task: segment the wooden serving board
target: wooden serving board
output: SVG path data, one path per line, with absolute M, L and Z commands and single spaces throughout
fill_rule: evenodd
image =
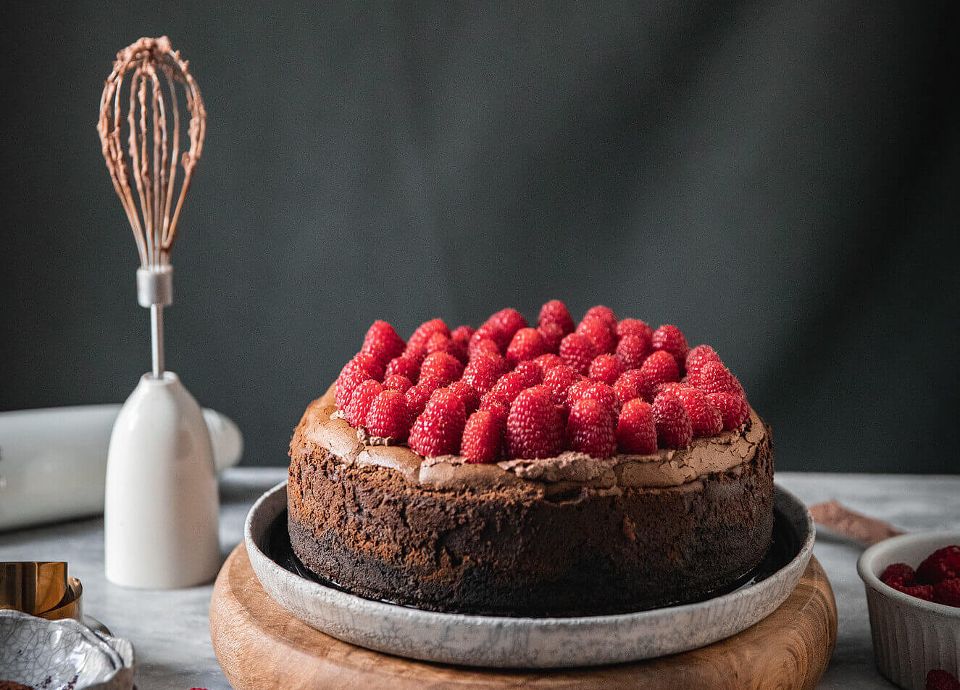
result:
M 210 628 L 214 649 L 222 669 L 235 690 L 292 690 L 300 688 L 388 688 L 392 690 L 520 688 L 662 688 L 670 690 L 689 688 L 733 689 L 752 688 L 813 688 L 827 666 L 836 641 L 837 620 L 836 605 L 830 584 L 819 562 L 812 558 L 795 591 L 775 613 L 738 635 L 697 650 L 643 662 L 590 668 L 547 670 L 501 670 L 446 666 L 396 657 L 357 647 L 323 634 L 296 619 L 267 595 L 253 572 L 244 545 L 240 543 L 226 561 L 216 581 L 210 607 Z

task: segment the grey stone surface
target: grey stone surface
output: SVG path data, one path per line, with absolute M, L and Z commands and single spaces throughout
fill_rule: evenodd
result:
M 129 591 L 106 582 L 103 573 L 103 547 L 102 520 L 85 520 L 0 534 L 0 560 L 68 560 L 72 573 L 83 581 L 85 611 L 104 622 L 117 635 L 128 639 L 136 646 L 139 687 L 155 690 L 183 690 L 194 687 L 222 690 L 229 687 L 217 664 L 210 643 L 207 616 L 211 586 L 174 591 Z M 960 476 L 929 476 L 777 473 L 777 481 L 809 503 L 835 498 L 853 509 L 881 517 L 908 531 L 953 527 L 960 523 Z M 821 537 L 814 550 L 833 583 L 839 610 L 839 637 L 836 652 L 820 687 L 854 690 L 889 686 L 874 669 L 863 585 L 855 572 L 859 547 Z M 241 468 L 227 471 L 222 480 L 221 546 L 225 554 L 241 541 L 243 521 L 249 507 L 260 494 L 285 476 L 282 468 Z

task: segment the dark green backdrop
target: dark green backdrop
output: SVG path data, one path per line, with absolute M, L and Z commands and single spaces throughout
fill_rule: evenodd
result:
M 175 253 L 177 303 L 168 313 L 168 360 L 201 402 L 233 416 L 246 434 L 248 464 L 283 464 L 288 436 L 306 402 L 325 388 L 374 318 L 390 318 L 404 334 L 430 316 L 474 324 L 495 308 L 511 304 L 532 315 L 543 300 L 560 296 L 578 313 L 597 302 L 656 323 L 674 321 L 696 342 L 711 341 L 745 383 L 752 401 L 775 428 L 780 469 L 952 472 L 958 470 L 958 279 L 956 269 L 960 114 L 949 98 L 956 89 L 956 16 L 949 3 L 737 2 L 419 4 L 299 3 L 7 3 L 1 23 L 3 62 L 1 157 L 0 409 L 123 400 L 149 365 L 147 314 L 134 303 L 134 243 L 104 169 L 95 128 L 99 94 L 116 50 L 140 36 L 167 33 L 192 63 L 209 111 L 208 139 Z

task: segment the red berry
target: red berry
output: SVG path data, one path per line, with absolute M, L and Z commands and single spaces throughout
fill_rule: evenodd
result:
M 502 354 L 512 338 L 513 333 L 509 334 L 491 323 L 487 323 L 480 326 L 471 337 L 468 350 L 471 354 L 475 343 L 487 339 L 491 340 L 497 345 L 498 353 Z
M 567 400 L 568 405 L 572 407 L 574 403 L 582 399 L 593 399 L 599 402 L 612 413 L 616 413 L 619 407 L 619 403 L 615 393 L 610 386 L 601 382 L 588 379 L 584 379 L 574 384 L 568 389 Z
M 662 383 L 675 382 L 679 380 L 679 368 L 675 359 L 668 352 L 657 351 L 650 355 L 643 363 L 640 368 L 640 391 L 645 399 L 652 400 L 656 394 L 657 387 Z
M 632 318 L 625 318 L 618 322 L 616 329 L 617 336 L 622 338 L 628 335 L 633 335 L 639 337 L 649 344 L 649 348 L 652 349 L 652 341 L 653 329 L 645 322 L 641 320 Z
M 615 326 L 613 327 L 605 320 L 597 315 L 592 317 L 584 319 L 577 327 L 575 333 L 585 336 L 590 341 L 593 346 L 595 356 L 600 354 L 611 353 L 615 350 L 616 344 Z
M 595 355 L 594 345 L 583 334 L 573 333 L 564 337 L 560 345 L 559 354 L 565 363 L 581 374 L 586 374 Z
M 460 397 L 447 389 L 441 388 L 432 394 L 423 411 L 415 421 L 410 431 L 409 446 L 417 452 L 426 457 L 453 454 L 459 450 L 466 419 L 465 407 Z
M 584 315 L 582 321 L 586 321 L 590 319 L 598 318 L 607 324 L 612 331 L 615 331 L 618 325 L 617 318 L 613 310 L 608 307 L 601 305 L 597 305 L 589 309 Z
M 506 422 L 509 412 L 509 405 L 493 401 L 486 402 L 488 403 L 480 408 L 489 412 L 498 418 L 503 426 L 505 427 Z
M 640 387 L 643 379 L 643 375 L 640 369 L 630 369 L 622 374 L 613 385 L 613 389 L 620 404 L 624 406 L 629 400 L 642 397 L 642 392 Z
M 703 366 L 709 361 L 721 362 L 720 357 L 710 345 L 702 344 L 691 349 L 688 353 L 685 359 L 685 368 L 687 376 L 691 383 L 696 385 L 696 381 Z
M 719 393 L 710 393 L 706 394 L 706 399 L 719 410 L 721 415 L 723 426 L 723 430 L 728 431 L 736 429 L 743 425 L 749 417 L 749 407 L 743 397 L 737 394 L 721 392 Z
M 409 417 L 411 423 L 422 413 L 428 400 L 434 391 L 442 386 L 443 382 L 434 377 L 426 377 L 413 386 L 405 392 Z
M 615 455 L 617 446 L 614 417 L 608 408 L 596 400 L 589 398 L 583 398 L 571 406 L 567 423 L 567 439 L 572 450 L 600 459 Z
M 508 364 L 514 365 L 522 361 L 534 359 L 547 351 L 542 335 L 535 328 L 520 328 L 513 337 L 507 349 L 506 354 Z
M 948 606 L 960 607 L 960 577 L 945 579 L 934 586 L 934 601 Z
M 468 363 L 464 371 L 462 379 L 482 395 L 488 392 L 502 375 L 507 371 L 507 364 L 503 357 L 498 354 L 480 355 Z
M 632 369 L 639 368 L 650 353 L 651 349 L 649 340 L 637 335 L 628 335 L 621 337 L 615 350 L 617 358 L 621 361 L 625 369 Z
M 358 365 L 352 365 L 352 361 L 344 367 L 336 382 L 335 401 L 336 406 L 339 410 L 344 411 L 349 403 L 353 391 L 358 385 L 367 380 L 371 380 L 370 376 L 363 368 Z
M 420 364 L 427 355 L 426 344 L 422 343 L 416 344 L 409 342 L 402 355 L 405 358 L 411 359 Z
M 542 385 L 523 390 L 515 399 L 510 407 L 506 425 L 506 440 L 509 456 L 513 458 L 544 458 L 557 455 L 563 448 L 563 421 L 558 407 L 553 404 L 549 390 Z
M 594 359 L 589 368 L 589 377 L 594 380 L 600 381 L 612 386 L 624 371 L 623 365 L 618 358 L 613 355 L 607 354 L 598 356 Z
M 487 319 L 486 324 L 491 325 L 495 328 L 504 333 L 506 341 L 509 342 L 517 331 L 528 326 L 526 319 L 516 309 L 510 308 L 505 308 L 493 314 Z
M 486 337 L 476 338 L 471 340 L 468 350 L 468 356 L 471 360 L 486 354 L 501 356 L 501 351 L 498 345 L 493 339 Z
M 943 669 L 933 669 L 928 672 L 925 681 L 925 690 L 960 690 L 960 681 L 951 673 Z
M 908 585 L 897 582 L 893 582 L 889 586 L 896 590 L 925 601 L 933 601 L 934 595 L 934 585 L 928 584 L 918 584 Z
M 557 353 L 564 336 L 566 335 L 559 325 L 549 322 L 538 327 L 537 330 L 541 335 L 545 348 L 548 353 Z
M 438 378 L 445 384 L 459 379 L 463 373 L 464 368 L 462 363 L 454 356 L 445 352 L 435 352 L 426 357 L 421 367 L 420 380 L 427 376 L 432 376 Z
M 531 360 L 519 362 L 513 371 L 522 375 L 526 383 L 526 387 L 530 387 L 542 383 L 543 377 L 543 371 L 537 363 Z
M 431 336 L 436 333 L 441 333 L 449 338 L 450 332 L 448 327 L 442 319 L 436 318 L 421 324 L 410 337 L 407 344 L 408 349 L 417 349 L 425 347 Z
M 384 390 L 372 402 L 366 416 L 366 425 L 367 431 L 370 435 L 389 439 L 399 442 L 406 440 L 409 430 L 409 415 L 404 394 L 398 390 Z
M 620 412 L 616 430 L 618 444 L 621 451 L 625 453 L 648 455 L 657 452 L 657 434 L 651 404 L 639 399 L 635 398 L 625 403 Z
M 366 332 L 361 350 L 371 355 L 384 364 L 403 353 L 406 345 L 402 338 L 398 335 L 392 325 L 385 321 L 379 320 L 374 322 Z
M 960 577 L 960 545 L 950 545 L 932 552 L 918 567 L 916 573 L 918 581 L 922 583 L 935 584 L 947 579 Z
M 466 423 L 463 434 L 460 453 L 468 463 L 493 463 L 499 458 L 502 452 L 505 417 L 501 417 L 498 412 L 490 410 L 478 410 L 471 415 Z
M 673 355 L 679 365 L 683 364 L 689 349 L 686 339 L 680 329 L 673 325 L 669 324 L 664 324 L 654 331 L 652 338 L 652 346 L 654 350 L 665 351 Z
M 441 332 L 436 332 L 429 337 L 425 345 L 426 351 L 428 355 L 437 352 L 449 352 L 452 342 L 449 336 Z
M 879 579 L 886 584 L 891 585 L 895 582 L 902 584 L 913 584 L 915 577 L 915 572 L 913 568 L 907 564 L 903 563 L 894 563 L 885 568 Z
M 385 363 L 381 361 L 369 353 L 364 352 L 360 352 L 355 355 L 351 361 L 362 368 L 367 371 L 371 378 L 379 381 L 383 378 L 385 371 Z
M 683 405 L 691 422 L 694 437 L 709 437 L 719 434 L 723 429 L 723 420 L 720 410 L 709 401 L 704 393 L 698 389 L 680 384 L 673 392 Z
M 453 330 L 450 335 L 451 340 L 455 342 L 461 343 L 466 346 L 468 345 L 475 331 L 476 330 L 467 325 L 461 325 Z
M 401 356 L 393 359 L 386 365 L 385 376 L 400 375 L 405 376 L 412 381 L 416 381 L 419 377 L 420 369 L 420 363 L 415 359 Z
M 523 373 L 509 372 L 501 377 L 484 397 L 482 407 L 486 407 L 487 402 L 498 402 L 509 406 L 520 393 L 520 392 L 529 387 L 527 384 L 527 378 Z
M 544 304 L 539 312 L 538 325 L 542 327 L 547 324 L 553 324 L 560 328 L 562 336 L 572 332 L 575 326 L 569 311 L 564 303 L 559 300 L 551 300 Z
M 395 390 L 404 393 L 413 385 L 412 381 L 407 377 L 401 374 L 395 374 L 385 377 L 382 387 L 386 390 Z
M 471 385 L 461 380 L 452 383 L 446 388 L 458 396 L 463 401 L 467 415 L 469 415 L 478 408 L 480 400 L 478 393 Z
M 571 386 L 580 381 L 582 377 L 571 367 L 565 364 L 561 364 L 550 369 L 544 374 L 543 385 L 549 389 L 554 404 L 559 405 L 563 405 L 566 403 L 568 391 Z
M 707 393 L 713 393 L 724 392 L 737 394 L 746 399 L 744 391 L 740 383 L 734 375 L 720 362 L 708 361 L 701 367 L 698 375 L 691 382 L 698 388 Z
M 367 413 L 373 400 L 383 391 L 383 386 L 379 382 L 372 380 L 367 380 L 355 387 L 351 395 L 350 400 L 345 411 L 345 415 L 349 423 L 355 427 L 362 426 L 366 419 Z
M 564 364 L 563 359 L 558 354 L 548 353 L 534 359 L 533 362 L 538 365 L 544 374 L 550 369 Z
M 691 422 L 681 402 L 676 396 L 669 394 L 661 394 L 655 398 L 652 407 L 659 447 L 681 449 L 689 446 L 692 440 L 692 429 Z

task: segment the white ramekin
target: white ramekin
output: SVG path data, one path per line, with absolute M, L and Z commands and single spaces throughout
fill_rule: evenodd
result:
M 960 676 L 960 608 L 925 601 L 898 591 L 881 582 L 879 576 L 889 564 L 903 562 L 915 568 L 933 551 L 951 544 L 960 544 L 960 531 L 941 531 L 903 535 L 885 540 L 867 549 L 858 560 L 858 572 L 865 585 L 875 658 L 879 670 L 887 678 L 901 687 L 913 690 L 924 690 L 927 672 L 932 669 L 943 669 Z

